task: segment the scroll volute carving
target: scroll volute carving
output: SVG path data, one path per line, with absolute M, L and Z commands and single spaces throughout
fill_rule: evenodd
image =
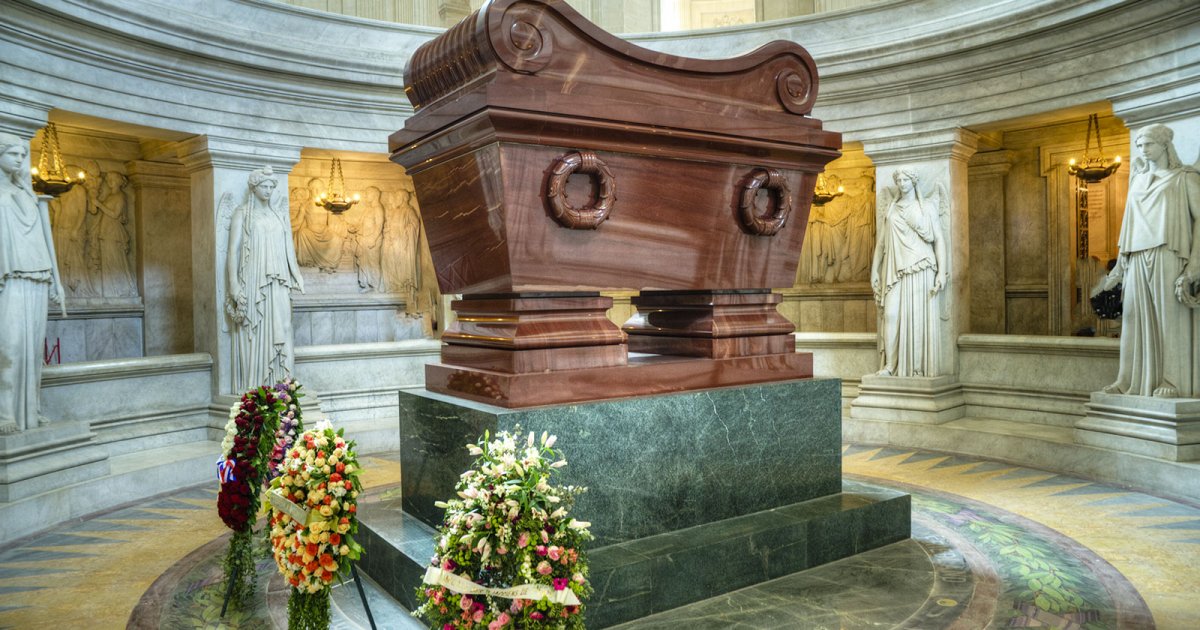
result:
M 817 75 L 814 62 L 805 50 L 795 56 L 799 61 L 799 67 L 789 67 L 780 71 L 776 78 L 776 91 L 780 102 L 787 111 L 799 115 L 807 115 L 811 112 L 817 96 Z
M 573 229 L 597 229 L 601 223 L 608 218 L 616 199 L 616 186 L 614 177 L 608 167 L 594 152 L 582 151 L 565 155 L 556 160 L 551 167 L 545 195 L 553 218 L 563 226 Z M 567 198 L 566 187 L 570 176 L 577 173 L 589 175 L 597 189 L 596 200 L 582 208 L 575 208 Z
M 539 7 L 516 3 L 501 14 L 489 14 L 492 27 L 498 22 L 499 27 L 492 39 L 497 57 L 506 65 L 518 73 L 533 74 L 547 65 L 554 50 L 554 41 L 551 30 L 540 27 L 547 13 Z
M 768 168 L 757 168 L 752 171 L 744 184 L 742 184 L 739 199 L 739 218 L 745 230 L 753 235 L 772 236 L 785 226 L 792 209 L 792 197 L 788 183 L 779 170 Z M 764 217 L 759 215 L 755 201 L 760 190 L 768 192 L 773 199 L 774 210 Z

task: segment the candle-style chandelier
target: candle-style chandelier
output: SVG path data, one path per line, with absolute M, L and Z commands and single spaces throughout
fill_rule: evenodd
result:
M 314 202 L 317 206 L 324 208 L 333 214 L 340 214 L 348 210 L 360 201 L 360 195 L 356 193 L 349 197 L 346 196 L 344 179 L 340 159 L 335 157 L 331 164 L 329 192 L 321 193 Z
M 1088 128 L 1086 133 L 1084 157 L 1080 163 L 1074 157 L 1068 161 L 1068 173 L 1085 183 L 1097 183 L 1103 180 L 1120 168 L 1121 158 L 1118 154 L 1111 161 L 1103 156 L 1103 149 L 1100 134 L 1100 127 L 1097 114 L 1092 114 L 1089 119 Z M 1094 131 L 1097 146 L 1096 153 L 1092 154 L 1090 147 L 1091 137 Z
M 844 193 L 844 189 L 836 175 L 830 174 L 828 177 L 823 173 L 818 175 L 817 181 L 813 193 L 813 205 L 822 206 L 840 196 Z
M 43 131 L 41 149 L 37 167 L 31 168 L 32 186 L 37 193 L 49 195 L 57 198 L 68 191 L 85 178 L 85 173 L 81 170 L 74 179 L 68 174 L 60 150 L 55 123 L 49 123 Z

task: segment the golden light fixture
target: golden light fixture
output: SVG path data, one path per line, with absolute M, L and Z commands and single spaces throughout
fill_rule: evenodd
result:
M 323 193 L 314 201 L 315 205 L 324 208 L 333 214 L 340 214 L 348 210 L 360 201 L 360 195 L 356 193 L 350 197 L 346 197 L 344 179 L 340 159 L 335 157 L 331 164 L 329 193 Z
M 822 206 L 840 196 L 844 193 L 844 189 L 836 175 L 829 175 L 828 178 L 823 173 L 818 175 L 813 195 L 813 205 Z
M 43 132 L 38 166 L 31 168 L 32 186 L 37 193 L 49 195 L 57 198 L 85 179 L 84 171 L 79 171 L 74 179 L 67 173 L 59 146 L 56 127 L 54 123 L 49 123 Z
M 1097 114 L 1092 114 L 1089 119 L 1088 128 L 1086 134 L 1084 158 L 1079 163 L 1073 158 L 1068 161 L 1068 173 L 1086 183 L 1098 183 L 1112 174 L 1120 167 L 1121 159 L 1119 155 L 1114 157 L 1111 162 L 1103 156 L 1103 148 L 1101 143 L 1100 128 Z M 1095 156 L 1091 153 L 1090 144 L 1094 128 L 1097 147 Z

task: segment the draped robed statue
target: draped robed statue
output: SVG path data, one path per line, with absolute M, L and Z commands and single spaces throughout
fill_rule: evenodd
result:
M 273 197 L 277 184 L 270 166 L 250 173 L 246 201 L 232 211 L 229 227 L 226 310 L 232 323 L 233 392 L 243 392 L 260 385 L 276 382 L 293 373 L 294 353 L 290 291 L 303 291 L 303 282 L 294 248 L 288 208 Z M 233 205 L 227 193 L 221 204 L 223 208 Z
M 942 294 L 947 282 L 947 248 L 945 231 L 948 196 L 941 185 L 922 189 L 919 175 L 914 169 L 902 168 L 893 173 L 895 187 L 880 191 L 876 246 L 871 268 L 871 283 L 875 299 L 879 307 L 880 369 L 877 374 L 883 376 L 937 376 L 941 374 L 941 340 L 948 318 L 943 308 Z
M 51 226 L 46 206 L 39 202 L 32 189 L 28 161 L 27 142 L 11 134 L 0 133 L 0 433 L 12 433 L 33 428 L 44 422 L 40 415 L 40 378 L 43 365 L 48 299 L 58 303 L 66 316 L 64 293 L 57 265 Z
M 1115 267 L 1093 290 L 1092 295 L 1123 285 L 1119 365 L 1118 378 L 1103 392 L 1166 398 L 1200 398 L 1200 233 L 1200 176 L 1195 168 L 1183 165 L 1174 146 L 1172 129 L 1158 124 L 1136 131 L 1134 143 L 1138 153 L 1131 172 L 1127 200 L 1118 241 L 1119 253 Z

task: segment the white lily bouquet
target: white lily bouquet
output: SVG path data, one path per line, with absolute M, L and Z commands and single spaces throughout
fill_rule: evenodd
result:
M 456 486 L 457 498 L 435 504 L 446 511 L 434 554 L 417 595 L 421 605 L 413 614 L 425 618 L 434 629 L 481 628 L 496 630 L 504 628 L 584 628 L 584 601 L 591 592 L 584 543 L 592 538 L 588 523 L 571 518 L 568 513 L 583 488 L 551 485 L 552 474 L 567 463 L 553 448 L 556 438 L 543 432 L 539 440 L 532 432 L 522 440 L 516 427 L 513 434 L 504 431 L 491 440 L 487 433 L 467 450 L 477 458 Z

